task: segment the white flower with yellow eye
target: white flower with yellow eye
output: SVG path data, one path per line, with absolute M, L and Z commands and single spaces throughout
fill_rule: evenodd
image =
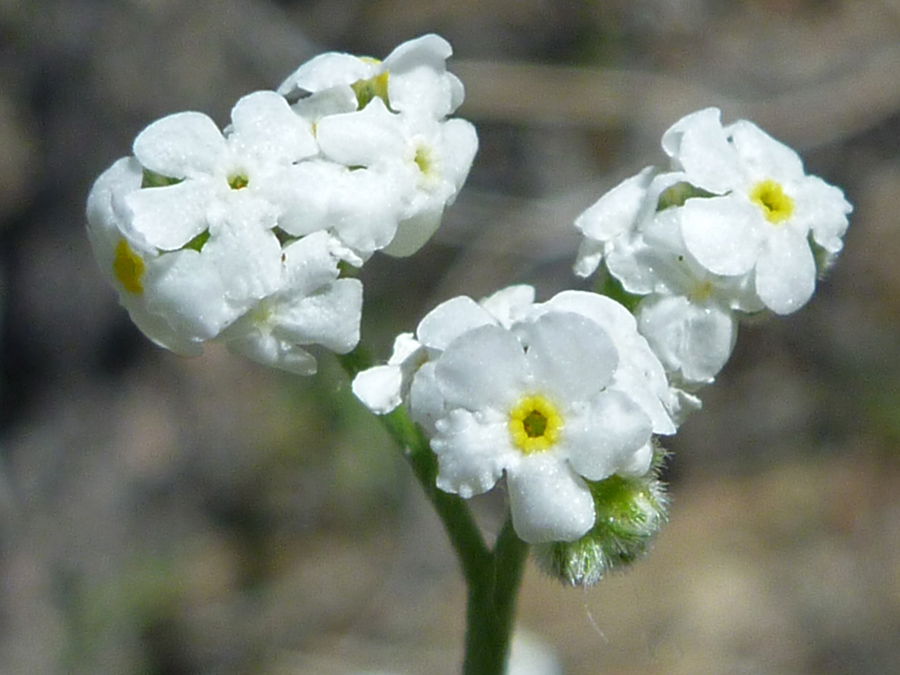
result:
M 262 363 L 301 374 L 315 373 L 315 359 L 302 347 L 316 343 L 341 354 L 350 350 L 358 343 L 362 296 L 361 282 L 354 279 L 339 279 L 338 262 L 354 255 L 327 232 L 317 232 L 282 247 L 272 231 L 275 215 L 249 202 L 237 201 L 230 210 L 211 208 L 208 218 L 209 235 L 194 245 L 175 251 L 158 251 L 129 229 L 127 196 L 140 189 L 143 169 L 133 157 L 119 160 L 98 178 L 87 201 L 88 235 L 104 276 L 112 284 L 136 325 L 154 342 L 181 355 L 201 354 L 204 341 L 224 341 L 233 350 Z
M 792 313 L 806 303 L 814 291 L 817 271 L 812 242 L 829 256 L 835 256 L 841 249 L 851 207 L 840 190 L 805 172 L 799 156 L 791 149 L 767 135 L 752 123 L 742 119 L 723 129 L 718 109 L 711 108 L 686 116 L 667 131 L 662 142 L 664 149 L 691 185 L 712 194 L 708 197 L 688 199 L 678 210 L 681 234 L 686 248 L 702 266 L 714 274 L 725 276 L 752 275 L 757 294 L 766 307 L 779 314 Z
M 278 91 L 290 100 L 298 101 L 298 111 L 306 112 L 310 106 L 309 101 L 325 96 L 329 98 L 329 108 L 333 105 L 346 111 L 365 108 L 373 99 L 380 98 L 393 111 L 440 120 L 453 113 L 464 99 L 464 89 L 458 78 L 446 70 L 446 60 L 452 55 L 452 48 L 446 40 L 433 33 L 403 43 L 394 49 L 384 61 L 342 53 L 332 52 L 319 55 L 302 65 L 279 86 Z
M 633 318 L 613 301 L 590 293 L 568 292 L 533 308 L 529 315 L 506 328 L 494 322 L 461 332 L 444 349 L 427 375 L 442 400 L 442 413 L 435 423 L 431 446 L 439 459 L 438 488 L 467 498 L 491 489 L 505 473 L 509 490 L 513 524 L 520 537 L 527 542 L 570 541 L 582 536 L 594 524 L 594 504 L 585 480 L 598 481 L 615 474 L 640 475 L 648 470 L 652 456 L 651 434 L 674 432 L 674 425 L 663 404 L 668 392 L 664 371 L 636 330 Z M 423 375 L 423 366 L 413 383 Z
M 429 239 L 439 226 L 445 207 L 453 203 L 467 176 L 478 147 L 476 131 L 471 123 L 457 118 L 441 121 L 425 116 L 404 115 L 391 112 L 382 100 L 375 99 L 361 111 L 333 115 L 323 118 L 317 126 L 317 137 L 323 157 L 347 167 L 365 167 L 361 169 L 382 176 L 386 187 L 384 193 L 399 195 L 401 207 L 397 216 L 396 229 L 384 251 L 394 256 L 407 256 L 413 254 Z
M 318 152 L 318 147 L 307 123 L 291 111 L 286 101 L 273 92 L 256 92 L 241 99 L 232 109 L 232 123 L 224 135 L 208 116 L 195 112 L 186 112 L 170 115 L 151 124 L 138 135 L 133 146 L 134 155 L 145 170 L 141 188 L 127 195 L 125 202 L 130 210 L 129 227 L 156 249 L 170 251 L 181 249 L 208 231 L 210 208 L 231 209 L 238 202 L 249 202 L 259 209 L 274 208 L 279 219 L 286 208 L 279 203 L 279 195 L 299 189 L 288 171 L 292 165 Z

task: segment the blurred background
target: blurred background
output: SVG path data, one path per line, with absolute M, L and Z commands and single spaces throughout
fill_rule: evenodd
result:
M 302 379 L 266 370 L 214 347 L 192 361 L 158 350 L 135 330 L 95 267 L 84 231 L 84 201 L 92 182 L 150 121 L 179 110 L 201 110 L 223 125 L 236 98 L 253 90 L 273 88 L 303 61 L 326 49 L 384 57 L 399 42 L 430 31 L 445 35 L 457 50 L 451 66 L 468 88 L 460 115 L 477 123 L 482 144 L 468 183 L 437 236 L 413 259 L 374 258 L 365 268 L 364 340 L 385 359 L 394 334 L 411 328 L 434 303 L 460 293 L 480 297 L 510 283 L 533 282 L 541 300 L 564 288 L 585 287 L 570 271 L 577 240 L 570 222 L 605 190 L 661 157 L 659 134 L 679 116 L 710 104 L 722 107 L 724 121 L 747 117 L 800 151 L 810 172 L 844 188 L 855 209 L 842 258 L 806 308 L 790 317 L 743 326 L 735 355 L 696 413 L 670 441 L 671 518 L 646 560 L 586 591 L 565 588 L 528 568 L 518 618 L 536 674 L 886 674 L 900 670 L 900 518 L 900 0 L 523 0 L 402 2 L 398 0 L 0 0 L 0 673 L 205 673 L 442 675 L 458 672 L 462 653 L 464 587 L 445 536 L 394 447 L 351 395 L 337 364 L 324 355 L 316 378 Z M 486 529 L 496 528 L 503 498 L 496 494 L 475 505 Z

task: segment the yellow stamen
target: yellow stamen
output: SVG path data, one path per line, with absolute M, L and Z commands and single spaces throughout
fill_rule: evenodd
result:
M 793 199 L 784 192 L 780 184 L 770 179 L 767 179 L 756 184 L 750 193 L 750 199 L 761 208 L 766 219 L 773 224 L 778 224 L 792 217 L 794 206 Z
M 555 406 L 546 397 L 539 395 L 530 395 L 522 398 L 512 409 L 509 414 L 509 430 L 513 444 L 525 455 L 546 451 L 552 448 L 558 440 L 563 421 Z
M 113 263 L 114 276 L 129 293 L 140 294 L 144 291 L 141 280 L 146 268 L 143 259 L 131 249 L 127 242 L 123 238 L 116 247 Z

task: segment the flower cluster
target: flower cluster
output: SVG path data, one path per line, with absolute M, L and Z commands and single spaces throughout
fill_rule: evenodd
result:
M 817 275 L 824 271 L 841 249 L 851 207 L 840 190 L 805 172 L 798 154 L 744 119 L 723 128 L 718 109 L 710 108 L 691 114 L 677 122 L 663 135 L 662 146 L 672 163 L 668 170 L 650 166 L 610 191 L 580 216 L 575 224 L 584 236 L 574 271 L 581 276 L 590 276 L 601 262 L 626 293 L 641 297 L 636 309 L 639 327 L 674 379 L 690 389 L 710 383 L 730 356 L 736 338 L 739 315 L 765 310 L 786 315 L 804 306 L 814 291 Z
M 120 159 L 98 178 L 88 199 L 88 231 L 98 262 L 136 324 L 156 343 L 182 354 L 199 354 L 205 341 L 216 340 L 260 362 L 302 374 L 315 373 L 316 362 L 303 347 L 315 343 L 342 354 L 358 343 L 363 287 L 358 280 L 341 276 L 347 265 L 359 267 L 376 251 L 408 256 L 422 246 L 438 227 L 445 207 L 453 202 L 469 171 L 478 143 L 473 125 L 450 116 L 463 100 L 463 87 L 444 65 L 452 50 L 442 37 L 428 35 L 401 45 L 383 61 L 336 53 L 322 54 L 303 65 L 275 91 L 258 91 L 239 100 L 231 112 L 231 124 L 221 131 L 208 116 L 193 112 L 175 113 L 148 126 L 134 141 L 133 156 Z
M 593 485 L 613 475 L 642 476 L 649 471 L 654 455 L 653 435 L 674 433 L 676 427 L 669 409 L 671 394 L 662 366 L 638 332 L 632 314 L 608 297 L 581 291 L 566 291 L 543 303 L 535 303 L 532 287 L 514 285 L 478 303 L 464 296 L 445 301 L 423 318 L 415 333 L 399 336 L 390 363 L 362 372 L 353 382 L 354 393 L 373 411 L 383 414 L 405 402 L 412 418 L 427 432 L 438 461 L 437 487 L 467 498 L 490 490 L 505 473 L 514 527 L 521 539 L 533 543 L 577 540 L 595 525 L 596 512 Z
M 665 133 L 662 144 L 672 163 L 667 170 L 650 167 L 611 190 L 577 219 L 575 226 L 585 235 L 574 266 L 577 274 L 590 277 L 603 262 L 608 273 L 604 294 L 570 290 L 537 304 L 531 286 L 512 286 L 478 303 L 464 296 L 448 300 L 426 315 L 415 332 L 399 335 L 389 362 L 358 374 L 352 390 L 374 413 L 387 414 L 402 403 L 427 436 L 438 463 L 437 487 L 467 498 L 490 490 L 505 476 L 513 525 L 520 538 L 534 545 L 538 564 L 565 582 L 590 585 L 612 568 L 640 556 L 666 517 L 666 498 L 659 476 L 665 454 L 655 437 L 674 433 L 687 413 L 701 405 L 696 390 L 712 381 L 732 353 L 739 315 L 765 311 L 786 315 L 809 301 L 818 276 L 840 252 L 851 208 L 840 190 L 805 172 L 798 155 L 745 120 L 723 128 L 718 110 L 706 109 L 683 118 Z

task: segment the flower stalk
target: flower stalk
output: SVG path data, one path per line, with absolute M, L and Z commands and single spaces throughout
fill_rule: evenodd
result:
M 516 603 L 529 547 L 517 536 L 509 517 L 499 533 L 493 549 L 489 549 L 464 499 L 457 495 L 441 491 L 436 484 L 438 469 L 437 460 L 420 428 L 410 418 L 402 405 L 390 413 L 379 417 L 384 427 L 400 447 L 416 478 L 434 508 L 444 527 L 461 567 L 467 589 L 465 653 L 463 675 L 502 675 L 505 671 L 511 643 Z M 369 360 L 361 347 L 348 354 L 338 357 L 345 371 L 351 379 L 366 368 Z

